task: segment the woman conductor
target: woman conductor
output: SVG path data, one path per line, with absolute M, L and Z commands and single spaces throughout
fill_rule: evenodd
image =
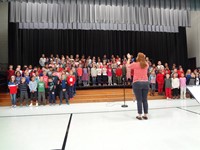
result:
M 138 53 L 136 60 L 137 61 L 130 64 L 131 55 L 129 54 L 127 54 L 128 59 L 127 63 L 127 67 L 134 70 L 134 74 L 132 87 L 136 97 L 137 101 L 138 116 L 136 118 L 139 120 L 145 119 L 146 120 L 149 118 L 147 117 L 148 111 L 148 106 L 147 97 L 149 88 L 148 75 L 147 77 L 148 69 L 148 64 L 145 59 L 145 55 L 142 53 Z M 142 116 L 143 111 L 142 108 L 144 109 L 144 115 Z

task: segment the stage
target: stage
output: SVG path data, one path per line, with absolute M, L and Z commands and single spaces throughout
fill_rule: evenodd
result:
M 130 102 L 132 101 L 127 102 L 129 108 L 121 108 L 123 101 L 117 102 L 89 103 L 79 104 L 49 106 L 33 107 L 18 107 L 14 109 L 9 107 L 0 107 L 0 132 L 1 134 L 0 149 L 19 150 L 44 150 L 61 149 L 61 148 L 69 150 L 128 150 L 139 149 L 144 150 L 149 149 L 158 150 L 162 149 L 163 150 L 186 150 L 190 149 L 195 150 L 199 150 L 200 144 L 200 133 L 199 129 L 200 123 L 200 105 L 194 100 L 188 99 L 186 100 L 175 100 L 171 101 L 165 100 L 153 100 L 149 101 L 149 120 L 144 120 L 140 121 L 135 119 L 136 113 L 136 103 Z
M 113 88 L 97 89 L 90 87 L 90 89 L 86 88 L 87 89 L 78 90 L 74 98 L 70 103 L 83 103 L 100 102 L 115 102 L 119 101 L 124 100 L 124 91 L 123 87 L 119 88 Z M 3 92 L 5 93 L 0 93 L 0 106 L 9 106 L 11 105 L 9 93 Z M 131 88 L 126 88 L 125 91 L 125 100 L 128 101 L 133 101 L 134 96 Z M 150 96 L 150 94 L 149 93 L 148 99 L 151 100 L 158 100 L 166 98 L 163 96 L 161 96 L 156 93 L 155 92 L 155 96 Z M 57 96 L 57 104 L 59 104 L 59 99 Z M 63 102 L 64 104 L 64 99 Z

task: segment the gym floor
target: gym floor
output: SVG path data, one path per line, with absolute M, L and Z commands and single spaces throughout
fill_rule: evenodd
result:
M 96 103 L 73 104 L 69 105 L 64 104 L 62 105 L 33 107 L 19 107 L 15 108 L 7 107 L 0 107 L 0 149 L 5 150 L 51 150 L 55 149 L 78 150 L 131 150 L 135 149 L 146 150 L 189 150 L 199 150 L 200 146 L 200 106 L 195 99 L 179 100 L 155 100 L 149 101 L 149 120 L 144 120 L 140 121 L 135 118 L 137 114 L 136 107 L 136 102 L 127 101 L 128 108 L 121 108 L 122 102 Z

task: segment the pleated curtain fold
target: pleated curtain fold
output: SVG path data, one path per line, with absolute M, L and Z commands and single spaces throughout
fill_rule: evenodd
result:
M 14 22 L 19 23 L 19 27 L 23 29 L 73 29 L 96 30 L 112 30 L 135 31 L 144 31 L 167 32 L 178 32 L 179 27 L 191 27 L 191 5 L 192 5 L 190 0 L 14 0 L 10 2 L 10 22 Z

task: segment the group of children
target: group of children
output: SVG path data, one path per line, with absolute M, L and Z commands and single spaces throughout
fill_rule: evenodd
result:
M 8 83 L 8 87 L 10 91 L 11 100 L 12 104 L 12 107 L 16 107 L 17 99 L 18 97 L 20 104 L 20 106 L 24 106 L 23 105 L 24 100 L 26 102 L 26 106 L 31 106 L 33 105 L 33 101 L 36 101 L 36 106 L 42 105 L 46 105 L 49 101 L 49 105 L 55 105 L 56 103 L 56 96 L 59 96 L 60 100 L 60 106 L 62 103 L 63 97 L 66 101 L 66 105 L 67 103 L 69 106 L 69 101 L 70 99 L 71 101 L 75 94 L 74 87 L 76 80 L 72 70 L 70 70 L 68 74 L 61 74 L 60 78 L 54 75 L 50 76 L 47 76 L 47 73 L 43 70 L 39 75 L 38 72 L 33 70 L 28 72 L 20 70 L 20 68 L 16 69 L 17 71 L 15 72 L 12 65 L 10 65 L 8 72 L 9 77 L 10 75 L 10 80 Z M 47 100 L 48 97 L 48 101 Z
M 150 91 L 150 95 L 154 96 L 154 94 L 157 86 L 158 94 L 160 95 L 164 95 L 165 93 L 166 99 L 177 99 L 181 98 L 182 99 L 186 99 L 187 96 L 185 95 L 189 95 L 188 97 L 192 98 L 193 96 L 188 92 L 187 91 L 186 86 L 200 85 L 199 84 L 199 82 L 200 76 L 197 70 L 194 70 L 194 72 L 191 72 L 191 70 L 189 68 L 185 74 L 181 66 L 179 66 L 179 70 L 176 69 L 176 67 L 170 71 L 168 67 L 165 68 L 164 66 L 158 69 L 158 67 L 152 68 L 151 69 L 149 73 Z
M 20 104 L 22 105 L 23 100 L 26 100 L 26 105 L 32 106 L 34 100 L 36 100 L 36 106 L 48 103 L 46 102 L 48 96 L 50 106 L 51 105 L 54 104 L 57 96 L 60 98 L 60 104 L 62 104 L 62 99 L 65 98 L 68 105 L 70 100 L 76 93 L 76 86 L 100 85 L 119 85 L 123 83 L 130 85 L 134 77 L 134 71 L 126 67 L 127 58 L 124 55 L 122 60 L 119 56 L 112 55 L 109 60 L 105 54 L 102 59 L 94 57 L 90 59 L 90 55 L 86 60 L 84 54 L 80 59 L 78 53 L 74 59 L 73 55 L 67 56 L 62 55 L 61 59 L 57 54 L 55 58 L 52 54 L 48 59 L 44 54 L 43 54 L 39 61 L 40 67 L 32 67 L 32 65 L 26 66 L 26 64 L 22 70 L 19 64 L 14 71 L 11 64 L 8 71 L 8 78 L 10 81 L 8 85 L 10 91 L 13 108 L 16 106 L 16 97 L 20 99 Z M 176 100 L 179 96 L 182 98 L 186 98 L 186 85 L 199 85 L 199 76 L 197 70 L 192 73 L 189 69 L 186 74 L 184 72 L 181 66 L 177 70 L 175 64 L 173 65 L 172 70 L 170 70 L 167 63 L 163 66 L 160 60 L 157 65 L 153 63 L 152 65 L 147 56 L 146 60 L 149 65 L 149 69 L 148 73 L 150 85 L 150 95 L 154 95 L 157 88 L 159 96 L 160 95 L 164 94 L 164 88 L 165 90 L 165 94 L 167 99 L 176 98 Z M 134 61 L 133 55 L 131 61 Z M 29 105 L 29 97 L 31 101 Z
M 67 70 L 71 69 L 74 71 L 75 75 L 77 78 L 77 86 L 100 86 L 115 85 L 119 85 L 123 84 L 123 79 L 127 79 L 128 82 L 131 83 L 131 71 L 126 69 L 126 56 L 122 59 L 118 56 L 115 57 L 113 54 L 109 60 L 105 54 L 102 59 L 99 56 L 98 58 L 94 57 L 92 59 L 89 55 L 86 59 L 84 55 L 83 55 L 80 59 L 78 53 L 74 59 L 73 55 L 64 57 L 63 54 L 60 59 L 59 56 L 54 57 L 52 54 L 50 58 L 46 58 L 43 54 L 39 61 L 40 65 L 45 69 L 59 70 L 63 70 L 67 71 Z

